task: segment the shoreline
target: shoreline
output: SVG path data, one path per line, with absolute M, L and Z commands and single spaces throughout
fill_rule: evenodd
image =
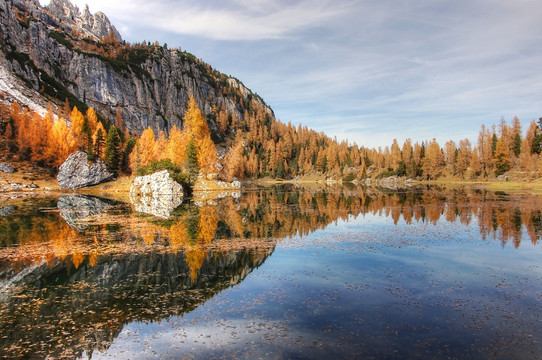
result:
M 0 173 L 0 197 L 4 198 L 23 197 L 34 195 L 54 196 L 60 194 L 71 194 L 69 193 L 92 195 L 130 203 L 129 192 L 134 176 L 122 176 L 115 180 L 88 187 L 72 190 L 60 188 L 55 178 L 43 173 L 38 174 L 21 171 L 13 173 Z M 442 178 L 435 180 L 426 181 L 410 180 L 408 187 L 401 184 L 396 188 L 407 188 L 413 186 L 433 185 L 448 188 L 466 187 L 482 189 L 492 191 L 503 191 L 517 193 L 526 193 L 534 195 L 542 195 L 542 179 L 530 181 L 470 180 L 465 180 L 450 178 Z M 356 187 L 363 187 L 359 183 L 336 180 L 332 181 L 328 180 L 324 177 L 311 178 L 287 179 L 275 179 L 267 178 L 244 181 L 241 189 L 236 190 L 245 190 L 257 186 L 267 186 L 291 184 L 311 188 L 324 188 L 330 186 L 342 186 L 350 184 Z M 212 188 L 195 191 L 195 193 L 203 193 L 226 190 Z M 369 188 L 386 188 L 381 186 L 370 186 Z

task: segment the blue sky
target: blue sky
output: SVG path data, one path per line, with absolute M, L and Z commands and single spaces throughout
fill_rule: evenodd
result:
M 542 0 L 460 0 L 452 1 L 430 0 L 271 0 L 192 0 L 180 1 L 130 0 L 120 1 L 92 0 L 90 12 L 104 11 L 128 42 L 157 41 L 191 52 L 220 71 L 236 77 L 265 99 L 280 120 L 308 126 L 318 131 L 369 147 L 390 145 L 395 137 L 401 144 L 407 137 L 417 142 L 435 137 L 443 145 L 446 140 L 475 139 L 482 123 L 489 125 L 518 116 L 526 130 L 529 121 L 542 117 Z M 82 9 L 88 0 L 71 0 Z

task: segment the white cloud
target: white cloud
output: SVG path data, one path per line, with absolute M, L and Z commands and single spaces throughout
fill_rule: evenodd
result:
M 94 12 L 99 10 L 134 27 L 144 23 L 144 26 L 180 34 L 190 35 L 213 40 L 249 40 L 278 39 L 288 37 L 294 32 L 319 25 L 334 17 L 338 16 L 346 10 L 331 0 L 317 0 L 287 1 L 283 0 L 261 1 L 234 0 L 217 2 L 163 1 L 136 0 L 120 2 L 98 0 L 92 2 L 90 10 Z M 86 0 L 73 0 L 78 6 L 83 7 Z

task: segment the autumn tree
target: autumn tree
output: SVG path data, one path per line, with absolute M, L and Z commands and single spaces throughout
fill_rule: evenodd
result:
M 468 139 L 464 139 L 459 141 L 459 148 L 457 152 L 457 156 L 455 168 L 457 174 L 463 177 L 465 173 L 469 167 L 471 163 L 472 155 L 471 143 Z
M 240 131 L 238 131 L 235 141 L 233 145 L 228 152 L 225 157 L 223 163 L 224 164 L 223 171 L 223 178 L 227 181 L 232 181 L 234 177 L 241 177 L 242 172 L 243 168 L 243 163 L 244 141 Z M 247 166 L 247 171 L 250 176 L 256 175 L 257 169 L 257 163 L 253 164 L 249 159 Z M 251 155 L 254 154 L 252 150 Z
M 217 172 L 217 164 L 218 160 L 217 156 L 216 147 L 209 136 L 204 138 L 197 149 L 197 155 L 198 165 L 200 170 L 205 177 L 209 174 Z
M 510 158 L 509 149 L 506 143 L 506 139 L 502 137 L 497 141 L 495 156 L 495 166 L 497 175 L 501 175 L 510 169 Z
M 423 171 L 425 176 L 429 179 L 435 179 L 441 174 L 442 168 L 444 165 L 444 158 L 442 152 L 438 143 L 435 138 L 428 144 L 427 153 L 422 163 Z
M 470 171 L 473 177 L 474 176 L 479 176 L 483 169 L 479 155 L 479 151 L 476 147 L 472 152 L 472 153 L 469 165 Z
M 399 167 L 400 161 L 401 163 L 402 157 L 401 150 L 396 139 L 393 139 L 393 140 L 391 148 L 390 158 L 389 167 L 396 171 Z
M 197 105 L 195 98 L 192 96 L 190 96 L 184 118 L 184 123 L 183 130 L 186 134 L 186 139 L 193 139 L 197 148 L 202 141 L 205 138 L 211 135 L 206 121 Z
M 444 150 L 444 159 L 445 163 L 446 171 L 448 175 L 453 176 L 455 173 L 456 151 L 456 145 L 454 141 L 450 140 L 451 141 L 446 142 Z
M 180 130 L 174 125 L 170 130 L 166 148 L 165 153 L 167 158 L 171 159 L 174 164 L 179 165 L 183 165 L 186 155 L 186 148 L 187 142 L 181 130 Z
M 219 130 L 224 133 L 227 129 L 229 124 L 228 120 L 229 118 L 227 110 L 225 108 L 224 103 L 223 103 L 221 108 L 217 115 L 217 125 Z
M 519 157 L 519 164 L 522 170 L 529 172 L 529 173 L 534 171 L 535 169 L 535 162 L 531 153 L 531 147 L 529 146 L 529 142 L 527 138 L 523 140 Z
M 138 145 L 136 148 L 137 154 L 139 158 L 139 162 L 138 167 L 145 167 L 150 163 L 157 160 L 156 145 L 155 134 L 150 126 L 144 130 L 140 137 L 138 141 Z
M 485 177 L 492 170 L 493 152 L 492 148 L 493 140 L 492 134 L 490 133 L 489 129 L 486 128 L 484 124 L 482 124 L 481 129 L 479 133 L 478 140 L 478 146 L 479 157 Z

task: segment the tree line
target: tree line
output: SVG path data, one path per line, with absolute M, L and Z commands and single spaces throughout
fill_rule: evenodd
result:
M 472 144 L 469 139 L 460 140 L 458 144 L 451 140 L 447 142 L 442 146 L 434 139 L 425 142 L 412 144 L 411 140 L 407 139 L 400 148 L 396 139 L 389 147 L 367 150 L 367 164 L 371 165 L 373 172 L 386 175 L 394 175 L 431 180 L 445 176 L 465 179 L 494 178 L 511 171 L 520 179 L 533 179 L 539 177 L 542 173 L 542 159 L 540 155 L 542 148 L 542 125 L 532 120 L 524 137 L 520 120 L 515 116 L 510 125 L 502 118 L 498 125 L 489 128 L 482 124 L 476 143 Z
M 149 127 L 137 138 L 124 138 L 120 107 L 115 126 L 101 123 L 92 107 L 84 115 L 75 107 L 70 110 L 67 101 L 55 117 L 51 105 L 43 117 L 14 103 L 10 106 L 3 105 L 4 118 L 0 125 L 8 147 L 23 160 L 32 160 L 43 166 L 58 168 L 71 152 L 79 149 L 86 151 L 91 162 L 100 157 L 113 173 L 138 173 L 148 167 L 155 168 L 157 163 L 167 162 L 181 170 L 192 183 L 199 173 L 229 181 L 234 179 L 275 178 L 291 179 L 303 177 L 324 177 L 349 181 L 394 175 L 429 180 L 445 176 L 466 179 L 493 178 L 511 171 L 519 178 L 532 179 L 542 174 L 542 132 L 539 124 L 532 120 L 524 136 L 520 121 L 516 116 L 510 125 L 503 118 L 497 126 L 482 126 L 475 145 L 468 139 L 446 142 L 443 147 L 435 140 L 414 143 L 408 138 L 401 146 L 396 140 L 389 146 L 372 149 L 331 138 L 306 127 L 283 123 L 275 119 L 266 107 L 253 99 L 243 113 L 227 110 L 224 104 L 214 108 L 205 118 L 192 95 L 186 109 L 181 128 L 173 127 L 167 133 L 162 131 L 157 134 Z M 221 149 L 219 157 L 217 146 Z
M 109 124 L 107 132 L 103 123 L 99 121 L 96 112 L 90 107 L 84 115 L 75 107 L 70 110 L 67 100 L 63 107 L 55 115 L 51 103 L 43 116 L 26 108 L 21 108 L 17 102 L 13 102 L 10 106 L 0 105 L 0 111 L 3 115 L 0 129 L 4 138 L 3 147 L 7 147 L 11 153 L 17 155 L 19 160 L 33 161 L 40 166 L 56 169 L 65 161 L 70 154 L 78 150 L 84 150 L 87 154 L 89 161 L 95 161 L 99 158 L 104 161 L 109 171 L 117 175 L 120 170 L 126 170 L 127 156 L 136 140 L 123 141 L 116 127 Z

